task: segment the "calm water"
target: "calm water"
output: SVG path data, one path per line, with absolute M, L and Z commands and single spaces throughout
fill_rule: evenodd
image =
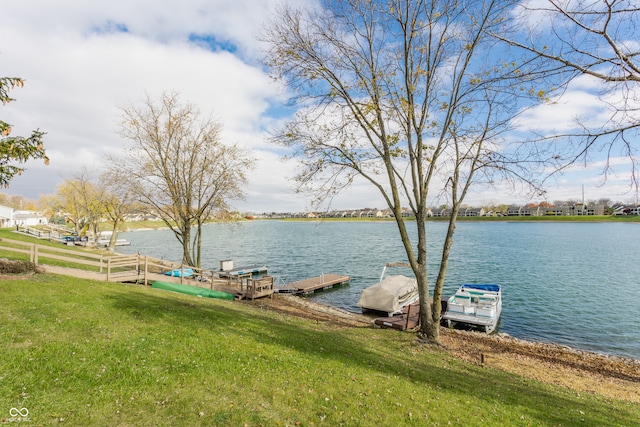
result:
M 640 359 L 640 327 L 637 322 L 640 297 L 638 250 L 640 242 L 640 224 L 610 223 L 580 223 L 464 222 L 458 224 L 444 291 L 445 295 L 452 294 L 461 282 L 496 283 L 503 285 L 504 306 L 498 331 L 523 339 L 557 343 L 598 352 L 615 354 Z M 220 260 L 232 259 L 236 267 L 252 264 L 267 264 L 270 274 L 289 282 L 329 273 L 351 275 L 350 285 L 308 296 L 314 301 L 356 312 L 360 309 L 355 305 L 362 289 L 376 282 L 385 262 L 406 260 L 395 223 L 386 222 L 303 222 L 255 221 L 236 225 L 207 225 L 204 230 L 203 267 L 218 270 Z M 133 245 L 117 248 L 120 253 L 139 253 L 178 262 L 182 259 L 180 246 L 169 230 L 125 232 L 120 237 L 129 240 Z M 429 274 L 433 284 L 439 263 L 440 246 L 446 230 L 446 223 L 427 223 L 431 238 Z

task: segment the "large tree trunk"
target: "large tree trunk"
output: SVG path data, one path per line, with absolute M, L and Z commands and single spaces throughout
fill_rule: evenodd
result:
M 443 246 L 440 267 L 434 288 L 433 304 L 434 308 L 432 314 L 434 322 L 439 321 L 441 314 L 441 308 L 442 291 L 448 267 L 450 251 L 453 244 L 453 237 L 455 230 L 457 213 L 459 209 L 454 209 L 450 218 L 448 227 Z
M 420 308 L 419 315 L 420 328 L 418 333 L 418 337 L 429 342 L 438 343 L 439 341 L 439 322 L 434 324 L 428 286 L 428 281 L 426 273 L 426 268 L 424 268 L 420 274 L 416 275 L 416 278 L 418 283 L 419 303 Z
M 420 308 L 419 317 L 420 323 L 419 338 L 432 343 L 439 343 L 439 321 L 434 320 L 437 319 L 432 313 L 434 307 L 431 303 L 429 291 L 429 285 L 427 263 L 427 237 L 424 212 L 424 208 L 420 206 L 416 215 L 416 225 L 418 237 L 417 248 L 417 268 L 414 272 L 418 283 L 419 300 Z
M 113 250 L 115 246 L 118 236 L 117 227 L 118 229 L 119 222 L 114 220 L 113 225 L 111 232 L 112 231 L 108 245 L 108 249 Z
M 182 262 L 189 266 L 195 266 L 193 261 L 191 251 L 191 229 L 189 224 L 184 224 L 182 230 L 182 238 L 183 254 L 183 258 Z
M 203 222 L 201 217 L 198 217 L 196 228 L 196 236 L 194 242 L 193 252 L 195 257 L 196 264 L 194 266 L 201 269 L 202 235 L 202 230 Z

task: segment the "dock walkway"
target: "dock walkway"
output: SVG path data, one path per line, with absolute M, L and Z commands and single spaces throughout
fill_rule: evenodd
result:
M 350 277 L 336 274 L 323 274 L 323 275 L 290 283 L 276 288 L 276 292 L 281 293 L 290 293 L 300 295 L 312 293 L 319 290 L 333 288 L 331 287 L 345 284 L 350 281 Z

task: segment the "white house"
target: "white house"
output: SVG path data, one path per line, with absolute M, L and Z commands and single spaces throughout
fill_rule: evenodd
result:
M 13 222 L 13 213 L 14 209 L 10 207 L 0 205 L 0 227 L 5 228 L 15 225 Z
M 0 227 L 4 228 L 18 226 L 34 226 L 48 223 L 48 220 L 39 212 L 27 210 L 16 210 L 10 207 L 0 205 Z

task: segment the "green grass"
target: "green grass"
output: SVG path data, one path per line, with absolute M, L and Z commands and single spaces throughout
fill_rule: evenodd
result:
M 2 228 L 0 231 L 0 238 L 9 239 L 29 243 L 33 243 L 60 248 L 65 248 L 65 246 L 56 241 L 54 242 L 44 239 L 38 239 L 32 236 L 27 235 L 15 232 L 15 228 Z
M 629 426 L 640 420 L 640 408 L 635 404 L 584 394 L 459 361 L 436 348 L 417 344 L 413 334 L 369 328 L 343 328 L 273 313 L 255 304 L 196 298 L 138 286 L 102 283 L 46 274 L 27 280 L 0 280 L 0 349 L 0 418 L 9 419 L 11 408 L 28 408 L 30 425 L 161 425 L 284 426 L 288 425 L 365 426 L 433 425 L 476 426 L 498 425 Z

